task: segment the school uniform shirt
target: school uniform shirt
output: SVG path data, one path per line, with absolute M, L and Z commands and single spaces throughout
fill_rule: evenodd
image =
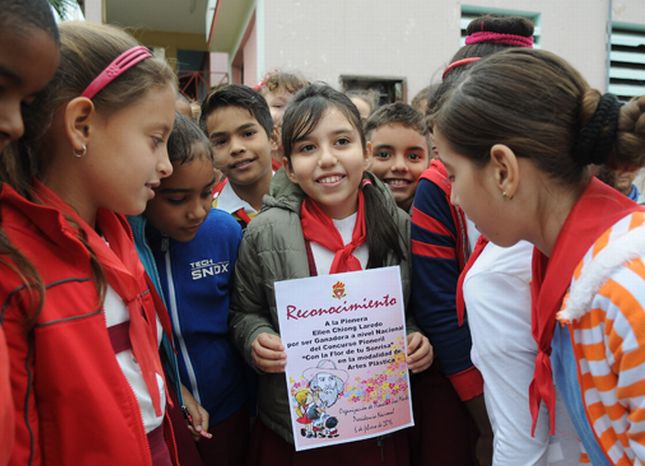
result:
M 455 301 L 458 278 L 469 256 L 470 246 L 477 239 L 471 237 L 473 228 L 469 226 L 466 218 L 462 211 L 450 204 L 450 186 L 444 166 L 437 160 L 433 160 L 430 166 L 420 177 L 411 213 L 412 226 L 411 231 L 412 277 L 410 306 L 418 325 L 431 341 L 436 359 L 443 374 L 447 376 L 461 399 L 468 400 L 482 394 L 483 386 L 481 376 L 470 359 L 471 337 L 468 325 L 459 325 Z
M 214 193 L 212 207 L 222 210 L 233 216 L 238 222 L 243 229 L 245 229 L 249 222 L 257 215 L 258 211 L 251 206 L 248 202 L 240 198 L 235 192 L 228 181 L 228 179 L 223 180 Z
M 229 295 L 232 275 L 242 234 L 241 228 L 229 214 L 212 208 L 192 241 L 179 242 L 160 234 L 148 224 L 142 228 L 138 224 L 134 229 L 137 234 L 137 243 L 140 255 L 145 242 L 153 257 L 142 260 L 151 276 L 156 276 L 171 318 L 181 381 L 191 392 L 196 400 L 209 412 L 209 428 L 215 426 L 242 408 L 248 400 L 251 387 L 247 387 L 244 362 L 230 340 L 228 334 Z M 130 220 L 133 225 L 144 219 L 139 216 L 137 221 Z M 145 238 L 140 237 L 145 230 Z
M 558 397 L 556 404 L 556 436 L 549 436 L 548 410 L 542 405 L 535 436 L 531 435 L 531 418 L 528 407 L 528 389 L 533 373 L 537 345 L 531 335 L 531 310 L 530 295 L 531 261 L 533 246 L 524 240 L 509 248 L 502 248 L 489 242 L 467 273 L 463 285 L 464 298 L 469 314 L 468 322 L 473 343 L 470 357 L 483 376 L 485 401 L 494 436 L 493 466 L 539 465 L 564 466 L 576 464 L 580 455 L 579 441 L 562 400 Z
M 645 465 L 645 214 L 644 210 L 630 214 L 620 220 L 595 241 L 576 268 L 569 291 L 559 314 L 552 345 L 553 351 L 551 358 L 556 385 L 565 399 L 590 461 L 594 465 Z
M 310 245 L 314 261 L 318 275 L 324 275 L 329 274 L 335 253 L 327 249 L 315 242 L 311 242 Z M 357 214 L 355 213 L 343 219 L 332 219 L 332 220 L 342 239 L 344 245 L 351 243 L 353 230 L 357 219 Z M 362 244 L 353 251 L 352 255 L 358 259 L 363 270 L 367 265 L 369 252 L 366 244 Z

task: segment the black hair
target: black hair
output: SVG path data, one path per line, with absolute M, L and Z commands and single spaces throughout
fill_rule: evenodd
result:
M 520 16 L 509 16 L 483 15 L 472 20 L 468 25 L 466 31 L 468 35 L 477 32 L 491 32 L 516 35 L 529 38 L 533 36 L 534 26 L 530 19 Z M 466 58 L 477 57 L 486 57 L 495 53 L 518 46 L 496 42 L 480 42 L 461 47 L 453 56 L 450 63 Z M 471 65 L 466 64 L 454 68 L 443 78 L 442 82 L 428 100 L 427 114 L 429 115 L 437 111 L 445 94 L 455 83 L 463 73 L 470 69 Z
M 389 124 L 400 124 L 406 127 L 414 130 L 425 137 L 429 134 L 429 129 L 422 114 L 411 106 L 402 102 L 394 102 L 380 107 L 370 115 L 365 125 L 365 132 L 368 138 L 371 132 L 384 125 Z
M 50 6 L 48 1 L 44 0 L 0 0 L 0 29 L 5 30 L 11 28 L 22 33 L 28 33 L 30 28 L 35 28 L 47 32 L 58 46 L 60 43 L 59 32 Z
M 10 240 L 5 233 L 4 229 L 0 228 L 0 263 L 16 274 L 26 291 L 22 308 L 29 326 L 33 325 L 40 313 L 44 303 L 45 287 L 41 275 L 29 259 Z M 26 36 L 35 28 L 47 32 L 58 48 L 61 45 L 58 29 L 49 4 L 46 0 L 0 0 L 0 30 L 12 29 Z M 10 158 L 8 151 L 16 153 L 20 150 L 17 142 L 13 142 L 5 154 L 0 154 L 5 159 Z M 0 181 L 7 181 L 6 171 L 4 165 L 0 167 Z M 5 312 L 0 312 L 0 325 L 5 317 Z M 13 44 L 3 44 L 0 46 L 10 48 Z M 11 161 L 7 165 L 12 166 Z
M 312 84 L 298 92 L 288 105 L 283 117 L 282 136 L 285 157 L 290 161 L 294 143 L 306 137 L 314 130 L 330 107 L 336 108 L 344 115 L 359 134 L 361 146 L 364 152 L 366 146 L 365 135 L 361 123 L 361 119 L 357 109 L 348 96 L 324 84 Z M 365 201 L 366 242 L 369 253 L 367 268 L 374 268 L 383 266 L 389 254 L 393 254 L 399 261 L 403 260 L 406 241 L 385 205 L 386 201 L 383 194 L 373 183 L 372 176 L 365 172 L 362 177 L 368 179 L 370 183 L 364 183 L 362 189 Z
M 214 161 L 213 153 L 208 139 L 199 126 L 190 119 L 176 111 L 175 116 L 174 126 L 168 140 L 168 151 L 169 159 L 172 164 L 183 164 L 191 162 L 195 159 L 195 154 L 192 147 L 196 144 L 202 144 L 208 155 L 209 160 Z
M 220 108 L 231 107 L 240 107 L 250 112 L 266 132 L 269 139 L 272 137 L 273 123 L 269 107 L 265 99 L 257 92 L 247 86 L 232 84 L 223 87 L 219 87 L 208 95 L 203 102 L 201 108 L 200 125 L 204 131 L 207 131 L 206 122 L 209 116 L 215 111 Z

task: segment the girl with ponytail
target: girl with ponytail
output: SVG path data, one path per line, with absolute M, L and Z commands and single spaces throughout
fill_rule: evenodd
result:
M 583 77 L 565 61 L 550 52 L 527 49 L 506 50 L 478 62 L 445 95 L 441 107 L 431 116 L 435 144 L 452 186 L 451 201 L 464 210 L 487 239 L 500 246 L 509 247 L 524 239 L 533 245 L 531 279 L 531 306 L 532 334 L 537 346 L 533 376 L 529 388 L 529 408 L 535 430 L 541 403 L 550 416 L 550 431 L 555 430 L 556 385 L 592 464 L 633 464 L 645 461 L 645 387 L 641 378 L 645 370 L 645 210 L 630 199 L 591 176 L 590 166 L 602 164 L 619 169 L 634 169 L 645 164 L 645 96 L 621 105 L 615 96 L 590 89 Z

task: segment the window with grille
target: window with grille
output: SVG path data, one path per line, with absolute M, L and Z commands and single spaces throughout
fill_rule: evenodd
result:
M 479 6 L 462 5 L 461 10 L 460 28 L 461 32 L 460 46 L 465 45 L 466 30 L 469 23 L 477 17 L 486 14 L 491 14 L 501 16 L 521 16 L 530 20 L 534 25 L 534 48 L 540 48 L 541 30 L 539 22 L 540 18 L 540 13 L 496 8 L 490 8 Z
M 616 94 L 621 100 L 626 101 L 635 96 L 645 94 L 645 28 L 632 27 L 622 24 L 614 24 L 610 33 L 609 72 L 609 92 Z
M 406 102 L 407 98 L 407 80 L 403 77 L 363 76 L 352 75 L 341 75 L 339 79 L 343 92 L 351 90 L 366 91 L 370 90 L 376 93 L 378 102 L 377 106 L 400 101 Z

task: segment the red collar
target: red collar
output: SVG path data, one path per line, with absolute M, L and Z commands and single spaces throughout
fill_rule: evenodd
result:
M 546 256 L 534 247 L 531 288 L 532 306 L 532 332 L 538 346 L 534 376 L 529 389 L 530 408 L 533 419 L 533 432 L 536 424 L 540 401 L 544 400 L 549 410 L 552 434 L 555 427 L 555 396 L 550 359 L 552 339 L 556 322 L 555 316 L 569 287 L 574 270 L 587 251 L 602 234 L 620 219 L 633 212 L 643 208 L 612 188 L 593 178 L 569 214 L 558 236 L 550 257 Z

